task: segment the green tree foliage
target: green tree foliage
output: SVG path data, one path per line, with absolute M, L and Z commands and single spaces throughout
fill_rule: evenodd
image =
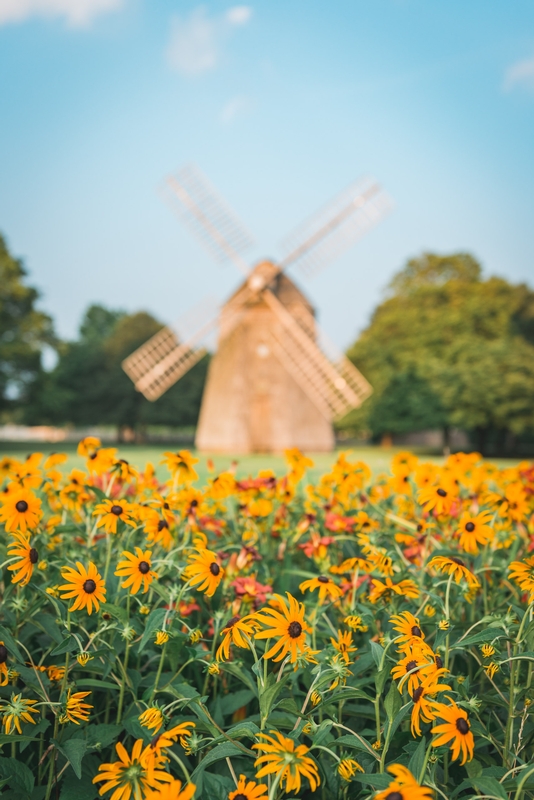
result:
M 207 366 L 206 357 L 155 403 L 151 403 L 138 393 L 121 366 L 122 360 L 163 327 L 156 319 L 146 312 L 131 314 L 94 305 L 87 310 L 80 327 L 80 334 L 77 341 L 64 344 L 61 348 L 58 364 L 48 378 L 39 413 L 46 421 L 58 424 L 91 425 L 114 424 L 120 431 L 127 427 L 140 433 L 147 424 L 177 426 L 196 425 Z
M 46 314 L 36 309 L 36 304 L 39 298 L 39 292 L 25 283 L 27 273 L 21 261 L 10 255 L 5 239 L 0 234 L 0 412 L 15 411 L 31 400 L 42 375 L 42 346 L 54 344 L 52 320 Z
M 426 254 L 411 260 L 390 284 L 388 297 L 375 311 L 370 324 L 349 351 L 349 356 L 374 386 L 374 395 L 351 420 L 353 425 L 368 426 L 375 433 L 405 433 L 409 419 L 413 430 L 453 425 L 474 433 L 477 446 L 483 446 L 492 430 L 520 434 L 534 430 L 534 292 L 524 285 L 513 285 L 498 277 L 482 278 L 480 266 L 470 254 L 461 253 L 449 256 Z

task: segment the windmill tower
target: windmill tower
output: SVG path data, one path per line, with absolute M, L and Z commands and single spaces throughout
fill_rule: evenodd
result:
M 307 451 L 330 451 L 334 445 L 332 423 L 360 405 L 373 392 L 367 381 L 343 354 L 332 352 L 318 327 L 313 307 L 285 272 L 296 264 L 309 276 L 361 237 L 393 207 L 390 199 L 376 182 L 368 178 L 355 183 L 285 240 L 285 255 L 279 263 L 264 261 L 249 269 L 241 254 L 251 245 L 251 238 L 196 168 L 186 167 L 166 181 L 167 195 L 184 221 L 219 260 L 232 260 L 246 278 L 220 310 L 206 319 L 197 313 L 190 324 L 163 328 L 122 363 L 139 392 L 154 401 L 176 382 L 206 353 L 203 343 L 218 328 L 217 350 L 211 361 L 201 407 L 195 443 L 199 450 L 231 453 L 278 452 L 294 446 Z

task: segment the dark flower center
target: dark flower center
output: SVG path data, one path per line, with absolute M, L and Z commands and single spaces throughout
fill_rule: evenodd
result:
M 2 644 L 0 644 L 0 663 L 5 663 L 7 660 L 8 652 L 6 647 Z
M 437 490 L 437 494 L 441 497 L 446 497 L 447 495 L 447 491 L 441 488 L 438 488 Z
M 15 507 L 16 509 L 19 513 L 25 513 L 28 509 L 28 503 L 24 500 L 20 500 L 16 503 Z
M 167 530 L 169 526 L 167 520 L 163 519 L 162 519 L 158 521 L 158 532 L 161 532 L 162 530 L 167 528 Z
M 329 582 L 329 578 L 325 576 L 320 576 L 316 579 L 320 582 L 324 584 L 328 583 Z
M 94 460 L 97 456 L 97 451 L 94 451 L 89 455 L 89 459 L 92 460 Z
M 470 521 L 466 523 L 465 527 L 466 531 L 471 532 L 473 532 L 475 528 L 475 526 L 473 522 Z
M 196 508 L 198 505 L 198 500 L 194 499 L 191 502 L 191 508 Z
M 411 635 L 415 637 L 421 637 L 422 633 L 420 627 L 416 625 L 411 628 Z
M 212 575 L 214 576 L 218 576 L 220 572 L 220 567 L 216 562 L 212 562 L 214 563 L 210 564 L 209 569 Z
M 235 794 L 233 800 L 248 800 L 247 796 L 246 795 L 242 793 Z
M 418 523 L 417 527 L 417 531 L 420 532 L 423 530 L 423 526 L 422 523 Z
M 407 673 L 416 668 L 418 666 L 417 665 L 416 661 L 412 660 L 406 664 L 406 671 Z
M 401 793 L 397 791 L 393 791 L 395 792 L 391 792 L 386 796 L 385 800 L 403 800 L 403 797 Z
M 438 669 L 442 669 L 443 667 L 443 662 L 442 658 L 438 655 L 436 655 L 435 658 L 435 663 Z
M 143 574 L 147 574 L 150 570 L 150 565 L 146 560 L 145 562 L 144 560 L 139 562 L 138 567 L 139 571 Z
M 469 731 L 470 729 L 468 721 L 465 718 L 461 717 L 456 720 L 456 727 L 459 732 L 463 735 L 466 735 Z
M 118 505 L 113 505 L 110 510 L 113 515 L 120 516 L 123 512 L 123 510 L 122 506 Z
M 32 564 L 36 564 L 38 561 L 38 552 L 35 548 L 31 548 L 29 552 L 29 559 Z
M 238 615 L 233 616 L 228 622 L 225 627 L 227 628 L 231 628 L 232 627 L 240 620 L 240 616 Z
M 465 565 L 463 561 L 457 557 L 453 556 L 451 556 L 450 559 L 452 561 L 456 564 L 462 567 L 466 566 Z
M 298 621 L 294 621 L 289 624 L 288 628 L 288 632 L 290 637 L 295 639 L 299 637 L 302 633 L 302 626 Z
M 163 508 L 167 510 L 171 507 L 169 505 L 166 501 L 163 505 Z
M 418 687 L 413 693 L 412 698 L 413 702 L 416 703 L 420 700 L 422 695 L 423 695 L 423 689 L 422 687 Z
M 96 585 L 95 581 L 91 579 L 87 579 L 83 584 L 83 588 L 85 592 L 90 594 L 94 593 L 96 589 Z

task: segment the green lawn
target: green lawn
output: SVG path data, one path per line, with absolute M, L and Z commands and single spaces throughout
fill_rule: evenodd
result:
M 252 455 L 212 455 L 203 453 L 195 455 L 200 459 L 197 469 L 201 482 L 208 476 L 207 460 L 211 457 L 218 472 L 228 468 L 234 459 L 237 463 L 237 477 L 256 475 L 260 469 L 272 469 L 279 475 L 284 473 L 286 466 L 282 456 L 256 454 Z M 313 482 L 333 464 L 339 450 L 350 450 L 350 460 L 361 460 L 367 463 L 375 473 L 387 470 L 394 454 L 406 448 L 385 448 L 378 446 L 353 447 L 340 448 L 334 453 L 309 454 L 316 466 L 309 472 L 309 479 Z M 0 442 L 0 457 L 11 456 L 21 459 L 31 452 L 38 451 L 47 454 L 53 452 L 69 452 L 68 467 L 84 467 L 84 460 L 76 454 L 76 445 L 56 443 L 26 443 Z M 159 478 L 165 478 L 167 474 L 164 466 L 160 465 L 163 451 L 170 449 L 181 449 L 181 446 L 147 445 L 134 445 L 125 444 L 118 447 L 120 456 L 141 468 L 149 461 L 156 466 Z M 422 459 L 443 464 L 443 457 L 414 447 L 414 452 L 418 453 Z M 519 459 L 494 459 L 495 463 L 502 467 L 517 464 Z

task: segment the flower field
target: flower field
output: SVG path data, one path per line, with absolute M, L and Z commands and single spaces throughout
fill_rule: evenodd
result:
M 0 557 L 2 562 L 0 624 L 1 796 L 15 800 L 144 800 L 319 798 L 410 800 L 471 797 L 518 800 L 534 797 L 534 465 L 527 463 L 501 470 L 475 453 L 451 455 L 443 466 L 425 463 L 410 453 L 397 453 L 387 474 L 373 475 L 367 465 L 342 452 L 330 472 L 311 485 L 305 475 L 312 462 L 297 450 L 286 452 L 287 472 L 282 478 L 267 470 L 247 479 L 212 471 L 205 485 L 199 485 L 193 456 L 187 451 L 162 453 L 169 479 L 162 483 L 150 463 L 139 469 L 90 436 L 78 445 L 87 468 L 68 470 L 65 454 L 1 460 Z

